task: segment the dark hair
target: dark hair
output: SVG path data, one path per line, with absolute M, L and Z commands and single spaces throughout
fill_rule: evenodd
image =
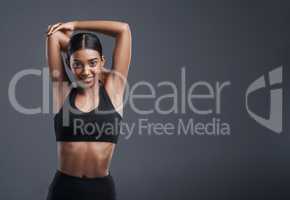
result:
M 96 34 L 89 32 L 81 32 L 73 35 L 70 39 L 67 50 L 66 57 L 66 61 L 69 67 L 69 60 L 71 55 L 76 51 L 82 49 L 92 49 L 98 51 L 101 57 L 102 57 L 102 46 L 99 38 Z

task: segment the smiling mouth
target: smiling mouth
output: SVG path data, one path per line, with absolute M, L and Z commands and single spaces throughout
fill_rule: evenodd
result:
M 94 78 L 92 75 L 92 77 L 88 77 L 83 79 L 84 78 L 80 79 L 85 82 L 90 82 L 95 79 Z

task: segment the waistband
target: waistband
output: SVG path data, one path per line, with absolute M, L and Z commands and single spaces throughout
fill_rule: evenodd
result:
M 81 177 L 70 175 L 66 173 L 59 170 L 57 170 L 55 174 L 55 177 L 58 177 L 72 180 L 73 181 L 80 181 L 91 182 L 105 180 L 112 179 L 112 176 L 110 170 L 108 174 L 109 175 L 104 176 L 92 177 Z

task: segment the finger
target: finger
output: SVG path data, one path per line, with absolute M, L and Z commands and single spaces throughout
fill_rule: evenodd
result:
M 54 26 L 55 25 L 49 25 L 48 29 L 47 34 L 49 34 Z
M 49 32 L 48 30 L 48 35 L 50 35 L 55 28 L 60 25 L 60 23 L 56 23 L 58 24 L 55 24 L 51 26 Z
M 51 25 L 48 25 L 47 30 L 44 32 L 48 33 L 51 27 Z
M 61 29 L 62 29 L 62 25 L 60 25 L 54 29 L 51 33 L 52 34 L 56 32 Z
M 48 35 L 52 34 L 52 31 L 57 27 L 61 25 L 63 23 L 56 23 L 58 24 L 54 24 L 50 29 L 48 33 Z

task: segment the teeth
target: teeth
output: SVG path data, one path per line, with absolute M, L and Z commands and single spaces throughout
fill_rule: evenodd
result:
M 88 77 L 86 78 L 82 79 L 84 80 L 89 80 L 93 78 L 94 77 Z

